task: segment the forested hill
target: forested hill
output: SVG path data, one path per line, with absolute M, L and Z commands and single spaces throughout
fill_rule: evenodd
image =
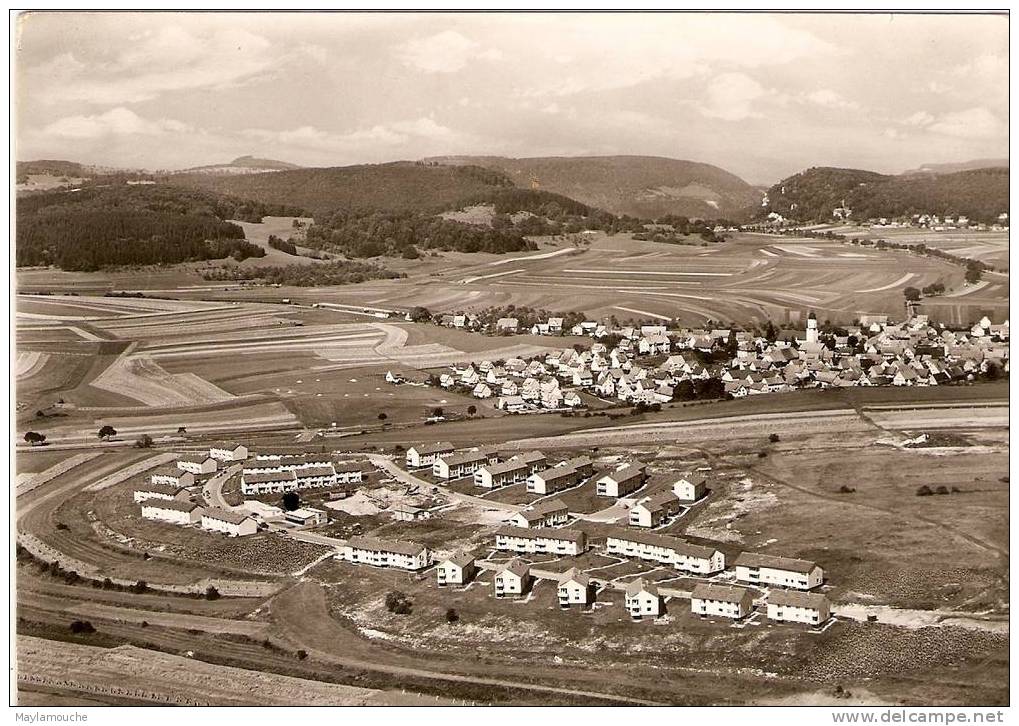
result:
M 964 171 L 947 174 L 915 174 L 892 176 L 862 170 L 816 167 L 794 175 L 771 187 L 767 193 L 767 205 L 759 208 L 757 213 L 761 218 L 775 212 L 790 220 L 819 222 L 832 220 L 835 209 L 844 205 L 851 210 L 851 220 L 909 217 L 916 214 L 963 215 L 974 221 L 990 223 L 997 220 L 998 215 L 1009 210 L 1009 169 L 1000 167 Z
M 261 248 L 244 241 L 244 230 L 224 219 L 260 220 L 263 215 L 298 215 L 302 210 L 281 205 L 274 206 L 217 196 L 206 192 L 161 185 L 143 186 L 109 185 L 85 187 L 78 191 L 54 191 L 19 196 L 16 205 L 16 262 L 17 266 L 54 265 L 63 269 L 89 271 L 111 266 L 173 263 L 232 257 L 236 259 L 265 255 Z
M 464 198 L 502 187 L 511 187 L 513 183 L 502 174 L 474 166 L 452 167 L 409 162 L 396 162 L 387 164 L 288 170 L 269 173 L 228 176 L 193 174 L 176 174 L 168 178 L 173 184 L 195 187 L 267 203 L 297 205 L 317 216 L 338 211 L 367 213 L 376 211 L 393 212 L 433 212 Z
M 737 218 L 760 202 L 760 194 L 750 185 L 736 175 L 710 164 L 653 156 L 618 156 L 514 158 L 483 156 L 433 157 L 424 161 L 453 165 L 466 164 L 480 166 L 503 173 L 521 188 L 535 188 L 559 194 L 614 214 L 655 219 L 670 214 L 704 219 Z

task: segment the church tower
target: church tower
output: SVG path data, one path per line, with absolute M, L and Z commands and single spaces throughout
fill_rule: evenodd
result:
M 819 333 L 815 314 L 811 312 L 808 317 L 807 321 L 806 338 L 807 343 L 818 343 Z

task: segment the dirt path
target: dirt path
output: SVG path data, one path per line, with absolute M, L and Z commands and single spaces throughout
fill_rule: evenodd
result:
M 347 667 L 366 668 L 395 675 L 506 688 L 633 705 L 665 705 L 655 702 L 607 693 L 496 678 L 461 674 L 380 662 L 388 655 L 397 660 L 396 654 L 385 654 L 379 651 L 377 644 L 369 643 L 345 630 L 329 613 L 324 591 L 317 584 L 305 582 L 281 593 L 271 600 L 268 607 L 277 633 L 298 647 L 302 647 L 317 658 Z M 420 654 L 412 655 L 410 662 L 421 663 Z

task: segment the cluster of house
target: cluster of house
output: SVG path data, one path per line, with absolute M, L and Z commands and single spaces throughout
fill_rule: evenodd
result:
M 265 454 L 250 458 L 248 448 L 241 444 L 229 443 L 210 447 L 208 454 L 183 454 L 173 463 L 152 471 L 147 482 L 138 484 L 133 493 L 134 502 L 140 504 L 142 518 L 185 526 L 196 525 L 206 530 L 237 536 L 255 534 L 259 528 L 258 519 L 249 512 L 207 506 L 192 499 L 192 489 L 206 477 L 218 473 L 221 464 L 243 461 L 242 490 L 245 495 L 282 492 L 310 486 L 332 486 L 362 482 L 362 470 L 358 464 L 337 464 L 325 455 L 290 456 L 278 454 Z M 322 524 L 329 519 L 324 510 L 305 507 L 290 511 L 278 511 L 279 518 L 303 526 Z
M 746 552 L 736 558 L 734 580 L 740 584 L 769 588 L 766 598 L 766 615 L 773 620 L 821 625 L 830 618 L 830 603 L 824 595 L 813 591 L 824 582 L 823 568 L 810 561 Z M 607 535 L 605 554 L 641 559 L 705 578 L 725 571 L 725 556 L 721 551 L 675 537 L 623 530 Z M 432 552 L 422 544 L 371 537 L 353 537 L 340 550 L 336 558 L 356 564 L 420 571 L 432 564 Z M 588 543 L 585 533 L 579 530 L 508 526 L 495 531 L 495 550 L 515 554 L 552 554 L 560 557 L 577 556 L 586 551 Z M 697 583 L 689 599 L 692 614 L 741 620 L 754 612 L 755 594 L 746 587 L 708 582 Z M 493 594 L 498 598 L 526 596 L 536 578 L 528 561 L 517 557 L 494 567 Z M 661 616 L 665 609 L 665 597 L 654 582 L 639 578 L 625 586 L 625 608 L 636 619 Z M 575 567 L 556 576 L 558 600 L 562 607 L 591 605 L 597 597 L 597 583 L 587 574 Z M 458 552 L 435 563 L 438 586 L 467 586 L 482 570 L 473 554 Z
M 453 365 L 450 372 L 439 375 L 439 385 L 444 388 L 462 390 L 479 399 L 497 398 L 497 408 L 513 413 L 541 410 L 556 410 L 573 409 L 584 405 L 577 390 L 570 388 L 561 388 L 559 379 L 549 374 L 549 366 L 537 360 L 527 362 L 520 358 L 511 358 L 499 365 L 487 360 L 474 364 Z
M 356 462 L 338 463 L 328 454 L 307 454 L 296 456 L 273 454 L 260 454 L 244 463 L 241 478 L 241 492 L 247 496 L 281 493 L 303 489 L 328 487 L 342 495 L 351 493 L 363 480 L 363 466 Z
M 584 405 L 579 392 L 586 391 L 599 398 L 652 405 L 674 401 L 677 387 L 685 381 L 696 382 L 716 378 L 722 380 L 726 394 L 736 397 L 792 390 L 805 387 L 895 386 L 931 386 L 972 379 L 995 364 L 1007 372 L 1009 364 L 1009 323 L 995 324 L 985 317 L 966 331 L 932 326 L 926 315 L 914 315 L 904 323 L 892 323 L 887 316 L 862 316 L 859 325 L 847 327 L 836 335 L 822 333 L 813 314 L 809 315 L 805 330 L 781 330 L 774 341 L 738 329 L 670 330 L 663 325 L 614 328 L 591 321 L 578 324 L 570 332 L 596 339 L 586 351 L 567 349 L 550 353 L 541 361 L 512 358 L 499 365 L 491 361 L 455 365 L 438 379 L 444 388 L 462 388 L 478 398 L 497 398 L 496 407 L 512 413 L 572 409 Z M 733 356 L 720 364 L 702 364 L 704 354 L 714 354 L 732 348 Z M 610 337 L 616 341 L 611 349 L 599 339 Z M 648 365 L 647 356 L 666 357 Z

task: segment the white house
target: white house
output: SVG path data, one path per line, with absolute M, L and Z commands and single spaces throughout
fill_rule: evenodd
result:
M 218 462 L 214 459 L 207 456 L 197 455 L 195 456 L 183 456 L 177 459 L 177 466 L 180 470 L 191 473 L 195 475 L 211 474 L 216 472 L 218 467 Z
M 161 500 L 166 501 L 187 499 L 188 495 L 187 489 L 175 485 L 161 484 L 153 484 L 149 484 L 141 485 L 134 491 L 133 496 L 134 501 L 138 503 L 149 500 Z
M 141 510 L 142 517 L 146 519 L 181 525 L 186 525 L 198 522 L 202 514 L 202 508 L 198 505 L 189 501 L 151 499 L 142 503 Z
M 672 485 L 672 491 L 676 498 L 685 502 L 694 502 L 703 497 L 707 490 L 707 478 L 702 472 L 692 472 L 694 473 L 685 474 L 676 479 Z
M 496 598 L 521 596 L 527 591 L 532 580 L 529 565 L 518 559 L 513 559 L 496 572 L 494 579 L 494 590 Z
M 767 615 L 770 620 L 803 623 L 818 625 L 826 622 L 830 616 L 830 603 L 827 597 L 818 593 L 781 590 L 772 590 L 768 596 L 767 607 Z
M 406 453 L 406 465 L 409 467 L 415 467 L 431 466 L 441 455 L 450 454 L 456 449 L 450 442 L 437 442 L 432 444 L 428 444 L 416 445 L 409 448 Z
M 214 507 L 204 509 L 201 518 L 201 527 L 206 530 L 225 533 L 230 536 L 243 536 L 255 534 L 258 528 L 257 522 L 247 513 L 230 511 Z
M 395 504 L 389 510 L 396 521 L 418 521 L 431 518 L 432 514 L 429 510 L 424 509 L 406 504 Z
M 310 526 L 324 524 L 328 523 L 328 515 L 324 510 L 307 507 L 303 507 L 291 511 L 285 512 L 284 517 L 287 521 L 303 526 Z
M 209 456 L 214 459 L 225 462 L 232 461 L 240 461 L 248 458 L 248 450 L 246 446 L 232 442 L 216 446 L 210 447 Z
M 641 499 L 629 510 L 629 525 L 637 527 L 652 528 L 660 525 L 663 520 L 679 512 L 682 508 L 682 503 L 672 491 L 666 490 Z
M 547 494 L 562 490 L 580 484 L 583 479 L 591 474 L 593 467 L 592 462 L 585 457 L 578 457 L 559 464 L 543 471 L 536 472 L 527 478 L 527 491 L 531 493 Z
M 824 577 L 823 568 L 810 561 L 754 553 L 744 552 L 735 560 L 736 580 L 750 584 L 763 584 L 803 590 L 809 590 L 821 585 Z
M 662 600 L 657 587 L 654 583 L 649 583 L 642 578 L 638 578 L 627 585 L 625 591 L 625 608 L 633 619 L 639 620 L 643 617 L 659 617 L 662 612 Z
M 569 517 L 567 505 L 558 498 L 540 501 L 514 514 L 507 522 L 515 526 L 523 528 L 546 527 L 552 527 L 566 523 Z
M 529 476 L 537 471 L 544 469 L 546 462 L 546 457 L 540 451 L 532 451 L 517 455 L 504 462 L 482 466 L 474 473 L 474 480 L 475 486 L 490 489 L 497 488 L 526 481 Z
M 709 617 L 716 616 L 738 619 L 745 618 L 753 609 L 753 598 L 750 591 L 742 588 L 712 584 L 700 583 L 694 588 L 691 598 L 691 610 L 693 614 Z
M 465 585 L 473 578 L 477 571 L 475 558 L 470 554 L 461 552 L 443 560 L 436 566 L 437 584 L 441 587 L 447 585 Z
M 521 553 L 571 555 L 575 556 L 584 553 L 587 543 L 585 532 L 579 530 L 538 528 L 528 529 L 506 526 L 495 532 L 495 546 L 497 550 Z
M 452 480 L 474 474 L 482 465 L 497 463 L 498 459 L 497 453 L 478 449 L 465 452 L 441 455 L 432 465 L 432 474 L 442 479 Z
M 150 475 L 150 484 L 184 488 L 194 486 L 196 483 L 195 475 L 191 473 L 172 466 L 160 467 Z
M 723 552 L 710 547 L 693 544 L 677 537 L 637 531 L 620 530 L 607 535 L 605 554 L 638 558 L 671 566 L 677 569 L 707 576 L 725 569 L 725 558 Z
M 521 396 L 515 394 L 509 395 L 504 395 L 499 398 L 497 402 L 497 408 L 512 413 L 520 413 L 528 410 L 528 404 Z M 515 385 L 511 387 L 514 391 L 518 390 Z M 503 393 L 506 394 L 505 390 Z
M 594 590 L 589 576 L 575 567 L 568 570 L 560 576 L 557 591 L 560 607 L 567 608 L 573 605 L 588 605 L 594 600 Z
M 390 567 L 414 571 L 427 567 L 430 562 L 430 552 L 425 546 L 417 543 L 393 540 L 384 540 L 379 538 L 366 536 L 351 537 L 340 549 L 337 558 L 356 564 L 364 564 L 380 567 Z
M 596 495 L 601 496 L 619 498 L 639 489 L 643 484 L 646 478 L 646 465 L 640 462 L 631 462 L 618 467 L 613 471 L 605 474 L 596 480 Z

